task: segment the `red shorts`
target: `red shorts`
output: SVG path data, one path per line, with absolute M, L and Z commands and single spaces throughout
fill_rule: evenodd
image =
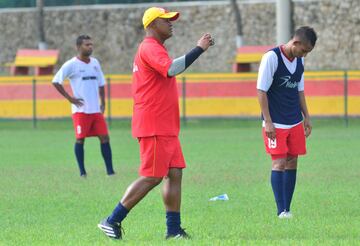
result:
M 302 123 L 301 123 L 289 129 L 282 129 L 276 128 L 276 139 L 272 140 L 266 136 L 264 127 L 262 131 L 266 152 L 272 155 L 272 157 L 278 157 L 272 159 L 285 158 L 288 156 L 295 156 L 302 155 L 306 154 L 306 146 L 305 133 L 304 128 Z
M 186 167 L 186 166 L 179 140 L 177 136 L 154 136 L 150 137 L 144 137 L 138 138 L 140 150 L 140 156 L 141 164 L 139 170 L 140 176 L 151 177 L 164 177 L 167 175 L 170 168 L 178 168 L 182 169 Z
M 97 136 L 101 136 L 108 135 L 108 131 L 106 123 L 103 114 L 99 113 L 90 114 L 80 113 L 76 113 L 72 115 L 72 116 L 75 133 L 77 139 L 81 139 L 86 137 Z

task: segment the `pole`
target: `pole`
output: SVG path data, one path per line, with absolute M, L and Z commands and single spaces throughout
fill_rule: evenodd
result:
M 241 13 L 236 0 L 231 0 L 230 3 L 232 7 L 232 11 L 234 12 L 236 25 L 237 34 L 236 35 L 236 48 L 243 46 L 243 34 L 241 17 Z
M 276 23 L 277 43 L 278 45 L 286 43 L 290 40 L 291 36 L 291 23 L 292 25 L 291 16 L 291 0 L 277 0 L 276 3 Z
M 184 75 L 182 78 L 182 117 L 184 125 L 186 125 L 186 120 L 187 122 L 186 115 L 186 78 Z
M 107 108 L 108 114 L 108 122 L 110 128 L 111 126 L 112 121 L 111 112 L 111 80 L 108 76 L 107 81 L 107 94 L 108 104 Z
M 344 118 L 346 127 L 348 127 L 349 122 L 348 111 L 348 72 L 346 71 L 344 71 Z
M 45 50 L 47 49 L 47 45 L 46 40 L 44 26 L 44 0 L 36 0 L 37 12 L 37 17 L 38 35 L 38 48 L 41 50 Z
M 37 120 L 36 103 L 36 80 L 37 79 L 33 78 L 32 83 L 32 93 L 33 109 L 33 118 L 32 116 L 33 120 L 32 120 L 33 122 L 33 128 L 37 128 Z

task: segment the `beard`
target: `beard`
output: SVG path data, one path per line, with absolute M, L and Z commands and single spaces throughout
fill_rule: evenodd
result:
M 90 56 L 91 55 L 93 51 L 92 50 L 90 51 L 84 51 L 83 54 L 85 56 Z

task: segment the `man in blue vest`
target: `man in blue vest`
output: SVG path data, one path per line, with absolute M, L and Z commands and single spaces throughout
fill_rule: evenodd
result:
M 291 218 L 290 206 L 295 186 L 298 155 L 304 155 L 306 152 L 306 139 L 311 133 L 312 128 L 304 94 L 304 57 L 313 50 L 318 36 L 312 27 L 304 26 L 296 30 L 292 39 L 287 43 L 271 50 L 265 53 L 260 63 L 257 84 L 258 98 L 262 112 L 263 124 L 263 135 L 266 151 L 271 155 L 272 161 L 271 183 L 277 207 L 277 214 L 279 218 Z

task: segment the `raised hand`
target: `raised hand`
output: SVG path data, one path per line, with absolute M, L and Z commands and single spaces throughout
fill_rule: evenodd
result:
M 211 46 L 215 44 L 215 42 L 211 35 L 208 33 L 205 34 L 198 40 L 197 45 L 198 46 L 200 47 L 205 51 Z

